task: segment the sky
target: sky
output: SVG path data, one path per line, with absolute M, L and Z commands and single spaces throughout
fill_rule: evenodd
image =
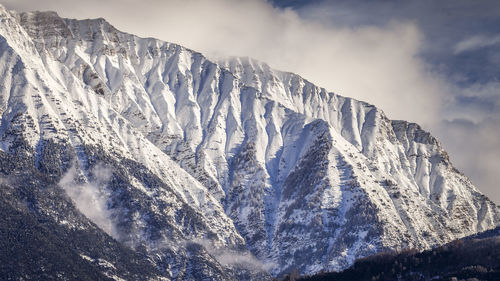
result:
M 500 2 L 493 0 L 425 0 L 403 1 L 373 0 L 340 0 L 336 1 L 314 0 L 126 0 L 0 0 L 8 8 L 20 11 L 43 10 L 54 10 L 64 17 L 81 19 L 103 17 L 120 30 L 146 37 L 153 37 L 183 45 L 213 58 L 228 56 L 249 56 L 265 62 L 274 68 L 299 74 L 314 83 L 336 93 L 372 103 L 380 108 L 392 119 L 400 119 L 416 122 L 439 139 L 455 167 L 469 177 L 476 186 L 498 204 L 500 203 L 500 49 Z

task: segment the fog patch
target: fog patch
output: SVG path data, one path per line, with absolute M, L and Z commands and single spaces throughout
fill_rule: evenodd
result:
M 92 168 L 91 173 L 92 177 L 87 178 L 73 165 L 65 174 L 59 182 L 59 186 L 64 189 L 67 194 L 75 204 L 77 209 L 100 228 L 115 239 L 118 239 L 118 233 L 112 219 L 113 215 L 111 210 L 108 207 L 109 192 L 107 191 L 106 186 L 112 175 L 112 169 L 102 164 L 97 164 Z
M 467 171 L 466 175 L 471 179 L 472 183 L 476 185 L 491 199 L 497 204 L 500 204 L 500 190 L 498 187 L 498 172 L 500 168 L 500 151 L 499 147 L 500 131 L 498 128 L 500 123 L 500 119 L 493 116 L 477 122 L 466 119 L 456 119 L 442 122 L 437 133 L 438 137 L 443 140 L 444 148 L 449 152 L 450 158 L 454 166 L 460 170 Z
M 273 262 L 265 261 L 265 264 L 248 251 L 243 252 L 234 249 L 230 249 L 226 247 L 216 247 L 211 241 L 204 239 L 197 239 L 190 241 L 204 247 L 207 252 L 217 260 L 221 265 L 229 267 L 238 266 L 242 267 L 249 270 L 262 271 L 269 272 L 272 268 L 276 266 Z

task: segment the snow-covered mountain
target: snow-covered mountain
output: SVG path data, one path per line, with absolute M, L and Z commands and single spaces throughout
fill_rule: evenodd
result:
M 389 249 L 414 248 L 423 249 L 498 226 L 500 213 L 498 207 L 475 188 L 468 179 L 454 168 L 438 141 L 416 124 L 390 120 L 376 106 L 328 92 L 295 74 L 273 70 L 265 64 L 248 58 L 231 58 L 216 62 L 181 46 L 149 38 L 142 38 L 119 31 L 103 19 L 87 20 L 64 19 L 52 12 L 15 13 L 1 8 L 0 43 L 1 126 L 0 141 L 1 152 L 40 174 L 67 194 L 66 204 L 41 204 L 38 199 L 28 205 L 27 213 L 33 212 L 66 228 L 85 231 L 95 224 L 118 242 L 143 254 L 158 271 L 150 278 L 193 279 L 265 279 L 297 269 L 303 273 L 342 269 L 352 264 L 354 259 Z M 13 189 L 21 167 L 3 171 Z M 82 249 L 79 255 L 88 260 L 105 259 Z M 111 274 L 117 278 L 130 278 L 115 271 Z M 33 185 L 43 197 L 43 186 Z

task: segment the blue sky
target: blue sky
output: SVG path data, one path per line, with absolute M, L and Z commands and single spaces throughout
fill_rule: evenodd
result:
M 391 119 L 402 119 L 419 123 L 441 141 L 455 166 L 471 179 L 474 184 L 496 202 L 500 203 L 500 101 L 500 0 L 417 0 L 409 1 L 367 0 L 341 0 L 337 1 L 269 0 L 69 0 L 0 0 L 7 8 L 25 11 L 38 10 L 56 10 L 62 17 L 77 18 L 89 18 L 104 17 L 119 29 L 142 36 L 149 36 L 184 45 L 214 58 L 227 55 L 249 56 L 266 62 L 277 69 L 298 73 L 316 84 L 336 93 L 370 102 L 383 109 Z

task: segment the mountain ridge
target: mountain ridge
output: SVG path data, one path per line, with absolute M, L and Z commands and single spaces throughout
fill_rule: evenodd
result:
M 208 239 L 217 248 L 235 248 L 245 256 L 255 255 L 260 262 L 271 264 L 270 272 L 278 276 L 297 268 L 303 273 L 345 268 L 357 258 L 384 250 L 411 246 L 423 249 L 498 225 L 499 208 L 478 191 L 467 178 L 456 171 L 438 141 L 414 123 L 389 120 L 381 110 L 372 105 L 330 93 L 295 74 L 276 71 L 250 60 L 232 59 L 217 63 L 178 45 L 120 32 L 104 20 L 64 20 L 52 12 L 14 13 L 13 17 L 4 10 L 1 18 L 10 24 L 1 30 L 2 37 L 14 54 L 28 44 L 28 54 L 20 52 L 21 61 L 31 62 L 18 67 L 29 80 L 20 91 L 20 102 L 10 98 L 2 103 L 2 143 L 5 151 L 13 151 L 9 137 L 21 135 L 39 155 L 43 151 L 44 139 L 58 139 L 74 152 L 80 176 L 92 184 L 92 169 L 101 161 L 114 168 L 111 183 L 97 187 L 111 194 L 105 201 L 113 214 L 111 219 L 124 235 L 115 237 L 127 245 L 146 247 L 151 255 L 161 255 L 162 250 L 154 245 L 166 243 L 174 247 L 177 241 L 201 241 Z M 234 265 L 218 263 L 216 251 L 202 251 L 211 247 L 200 246 L 198 258 L 209 260 L 215 267 L 228 268 Z M 193 225 L 179 228 L 179 216 L 171 216 L 165 203 L 182 214 L 181 218 L 199 218 L 200 231 Z M 170 256 L 177 265 L 181 259 L 189 260 L 184 244 Z M 34 123 L 30 133 L 12 129 L 17 121 L 21 127 Z M 124 198 L 155 203 L 124 204 Z M 141 236 L 127 231 L 128 227 L 142 231 Z M 177 234 L 172 237 L 165 229 L 165 223 Z M 169 273 L 171 278 L 195 273 Z M 158 264 L 169 264 L 165 255 Z M 19 104 L 29 109 L 19 112 Z M 65 167 L 56 178 L 68 171 Z

